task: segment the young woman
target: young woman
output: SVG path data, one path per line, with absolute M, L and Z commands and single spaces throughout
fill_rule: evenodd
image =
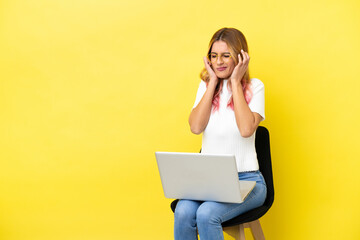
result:
M 236 158 L 239 180 L 256 181 L 256 185 L 244 202 L 239 204 L 203 201 L 180 200 L 176 206 L 174 230 L 175 240 L 197 240 L 197 229 L 202 240 L 214 240 L 224 239 L 221 223 L 237 216 L 264 203 L 267 191 L 264 179 L 259 169 L 255 148 L 255 132 L 260 122 L 265 118 L 264 109 L 264 84 L 258 79 L 254 78 L 250 79 L 248 69 L 249 59 L 247 42 L 244 36 L 239 30 L 232 28 L 222 28 L 213 35 L 209 45 L 208 56 L 203 58 L 205 67 L 200 74 L 202 80 L 199 86 L 194 106 L 189 117 L 190 130 L 195 134 L 203 133 L 202 142 L 202 153 L 234 154 Z

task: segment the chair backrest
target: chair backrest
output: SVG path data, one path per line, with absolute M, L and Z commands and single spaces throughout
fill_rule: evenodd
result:
M 273 203 L 274 199 L 274 194 L 273 177 L 271 160 L 269 132 L 266 127 L 260 126 L 257 129 L 255 139 L 255 144 L 259 165 L 260 170 L 263 175 L 266 182 L 267 188 L 267 197 L 265 201 L 264 205 L 270 208 L 270 207 Z

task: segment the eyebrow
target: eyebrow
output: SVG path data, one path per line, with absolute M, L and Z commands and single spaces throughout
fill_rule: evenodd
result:
M 229 52 L 224 52 L 221 54 L 232 54 Z M 214 52 L 209 53 L 212 54 L 219 54 L 215 52 Z

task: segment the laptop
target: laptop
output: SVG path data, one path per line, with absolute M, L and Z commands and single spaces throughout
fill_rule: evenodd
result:
M 255 186 L 256 181 L 239 181 L 235 156 L 233 155 L 221 155 L 197 153 L 156 152 L 155 154 L 163 188 L 165 197 L 175 199 L 184 199 L 204 201 L 210 201 L 234 203 L 242 203 Z

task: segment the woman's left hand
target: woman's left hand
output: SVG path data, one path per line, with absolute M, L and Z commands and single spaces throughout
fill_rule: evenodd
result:
M 246 52 L 242 50 L 241 51 L 243 57 L 243 61 L 241 58 L 239 53 L 238 55 L 238 59 L 239 61 L 238 63 L 235 67 L 230 78 L 232 84 L 241 84 L 242 79 L 247 71 L 250 58 L 247 52 Z

